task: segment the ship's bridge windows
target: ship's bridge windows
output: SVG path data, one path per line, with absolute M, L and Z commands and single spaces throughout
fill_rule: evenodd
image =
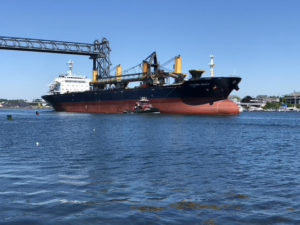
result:
M 71 80 L 67 80 L 64 82 L 71 83 L 87 83 L 85 81 Z

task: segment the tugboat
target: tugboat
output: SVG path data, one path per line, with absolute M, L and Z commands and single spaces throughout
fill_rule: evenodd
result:
M 133 112 L 136 113 L 156 113 L 156 114 L 160 113 L 159 109 L 153 107 L 149 100 L 145 97 L 141 97 L 139 101 L 137 102 L 136 103 L 133 109 Z

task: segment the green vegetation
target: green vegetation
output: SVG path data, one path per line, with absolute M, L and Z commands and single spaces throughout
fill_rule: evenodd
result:
M 240 101 L 243 103 L 247 103 L 251 102 L 251 100 L 255 99 L 250 96 L 246 96 Z
M 281 102 L 270 102 L 266 103 L 266 104 L 263 108 L 263 109 L 268 110 L 277 110 L 281 107 L 283 103 Z

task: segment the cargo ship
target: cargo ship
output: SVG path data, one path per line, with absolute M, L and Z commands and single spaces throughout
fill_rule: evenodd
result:
M 123 113 L 132 110 L 138 100 L 143 97 L 148 99 L 151 104 L 163 114 L 205 115 L 235 115 L 239 114 L 239 109 L 238 105 L 227 98 L 232 91 L 239 89 L 238 85 L 241 80 L 241 77 L 214 77 L 214 64 L 212 55 L 210 65 L 211 77 L 202 77 L 204 70 L 189 70 L 191 77 L 187 80 L 187 75 L 182 73 L 182 60 L 181 56 L 174 57 L 175 64 L 174 71 L 167 71 L 158 62 L 156 52 L 154 52 L 138 65 L 142 71 L 138 73 L 128 74 L 124 74 L 121 65 L 116 66 L 116 75 L 99 79 L 96 71 L 94 70 L 93 80 L 90 83 L 90 89 L 83 91 L 69 91 L 61 93 L 52 91 L 47 95 L 41 97 L 57 111 L 61 111 L 83 113 L 107 113 L 112 114 Z

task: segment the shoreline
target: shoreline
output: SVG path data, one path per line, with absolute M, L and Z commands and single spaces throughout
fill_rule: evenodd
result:
M 43 108 L 37 107 L 0 107 L 0 110 L 53 110 L 53 108 L 51 107 L 41 107 Z

